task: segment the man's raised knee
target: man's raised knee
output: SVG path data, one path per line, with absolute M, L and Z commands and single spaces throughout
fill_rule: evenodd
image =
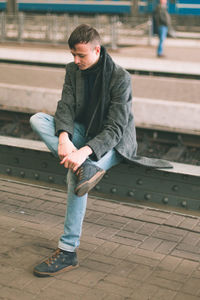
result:
M 36 126 L 38 123 L 38 122 L 41 118 L 43 113 L 39 112 L 40 113 L 37 113 L 31 116 L 30 121 L 31 126 L 32 128 Z

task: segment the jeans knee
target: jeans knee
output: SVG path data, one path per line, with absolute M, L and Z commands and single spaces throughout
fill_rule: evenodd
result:
M 40 114 L 41 113 L 37 113 L 33 115 L 30 117 L 30 122 L 31 126 L 33 123 L 34 125 L 37 120 Z
M 40 119 L 41 119 L 43 113 L 39 113 L 41 112 L 37 113 L 32 116 L 31 117 L 29 121 L 32 128 L 33 129 L 35 129 L 36 128 L 38 124 Z

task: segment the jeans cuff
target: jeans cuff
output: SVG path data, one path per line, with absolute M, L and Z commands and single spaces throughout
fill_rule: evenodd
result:
M 62 250 L 71 252 L 75 252 L 75 250 L 76 248 L 72 246 L 66 244 L 60 241 L 59 240 L 58 247 L 58 248 Z

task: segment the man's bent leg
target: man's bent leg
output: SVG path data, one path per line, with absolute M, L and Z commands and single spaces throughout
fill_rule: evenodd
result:
M 64 233 L 61 237 L 56 252 L 51 257 L 34 268 L 34 274 L 41 277 L 52 276 L 62 272 L 70 270 L 78 266 L 77 256 L 75 250 L 79 246 L 83 220 L 84 219 L 87 203 L 87 194 L 79 198 L 74 192 L 77 182 L 77 176 L 70 170 L 68 170 L 67 180 L 68 190 L 67 208 L 64 226 Z M 34 116 L 31 121 L 33 129 L 39 134 L 41 138 L 47 145 L 51 151 L 57 154 L 58 139 L 52 140 L 55 136 L 54 121 L 53 117 L 47 115 L 42 113 Z M 98 166 L 106 170 L 120 162 L 122 158 L 120 156 L 115 150 L 110 150 L 102 159 L 97 162 L 90 161 L 91 164 Z M 81 124 L 75 124 L 74 135 L 72 141 L 77 148 L 82 147 L 86 141 L 84 134 L 85 130 Z M 53 148 L 51 144 L 51 143 L 53 143 Z
M 75 187 L 77 182 L 77 176 L 71 171 L 73 170 L 68 170 L 67 179 L 67 191 L 68 197 L 66 214 L 65 221 L 64 232 L 65 232 L 64 236 L 59 243 L 59 248 L 63 250 L 73 252 L 77 248 L 79 244 L 79 240 L 81 233 L 82 223 L 85 213 L 87 202 L 87 194 L 83 197 L 77 197 L 74 192 Z M 55 127 L 54 118 L 48 114 L 42 113 L 38 113 L 33 115 L 30 120 L 31 126 L 36 133 L 37 133 L 54 155 L 58 157 L 57 149 L 58 147 L 58 138 L 55 134 Z M 72 141 L 74 145 L 78 148 L 84 146 L 86 142 L 85 132 L 85 128 L 82 124 L 76 123 L 74 125 L 74 132 Z
M 58 248 L 52 256 L 35 267 L 33 272 L 35 276 L 42 277 L 53 276 L 66 271 L 72 270 L 78 266 L 77 254 L 76 254 L 75 250 L 79 244 L 82 226 L 83 219 L 85 214 L 87 202 L 87 194 L 83 197 L 77 197 L 74 193 L 74 188 L 76 184 L 77 176 L 70 170 L 68 170 L 67 180 L 68 188 L 68 195 L 66 215 L 65 219 L 64 228 L 64 234 L 59 241 Z M 49 149 L 57 155 L 58 137 L 56 141 L 53 140 L 53 148 L 51 144 L 52 138 L 55 134 L 54 123 L 54 118 L 42 113 L 40 113 L 32 117 L 31 124 L 33 128 L 39 135 L 44 142 L 45 142 Z M 86 141 L 85 134 L 85 129 L 83 125 L 76 123 L 74 125 L 74 133 L 72 141 L 77 148 L 84 146 Z
M 58 157 L 58 151 L 57 153 L 58 145 L 58 138 L 59 137 L 55 136 L 55 129 L 54 118 L 51 116 L 47 114 L 41 112 L 34 115 L 30 118 L 30 123 L 33 130 L 34 131 L 36 132 L 41 139 L 46 145 L 49 149 L 54 155 L 54 156 Z

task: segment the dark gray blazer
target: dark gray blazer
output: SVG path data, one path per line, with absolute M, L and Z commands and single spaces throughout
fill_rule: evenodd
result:
M 108 105 L 104 119 L 103 130 L 93 138 L 87 142 L 87 145 L 91 147 L 98 160 L 111 149 L 114 148 L 125 158 L 132 160 L 136 154 L 137 149 L 136 134 L 134 120 L 132 112 L 132 94 L 131 79 L 129 73 L 121 67 L 115 64 L 109 90 Z M 61 100 L 59 101 L 55 115 L 55 121 L 56 135 L 58 135 L 61 130 L 67 131 L 71 135 L 73 135 L 74 122 L 79 119 L 84 110 L 84 80 L 81 72 L 74 62 L 66 65 L 66 72 L 64 85 L 63 87 Z

